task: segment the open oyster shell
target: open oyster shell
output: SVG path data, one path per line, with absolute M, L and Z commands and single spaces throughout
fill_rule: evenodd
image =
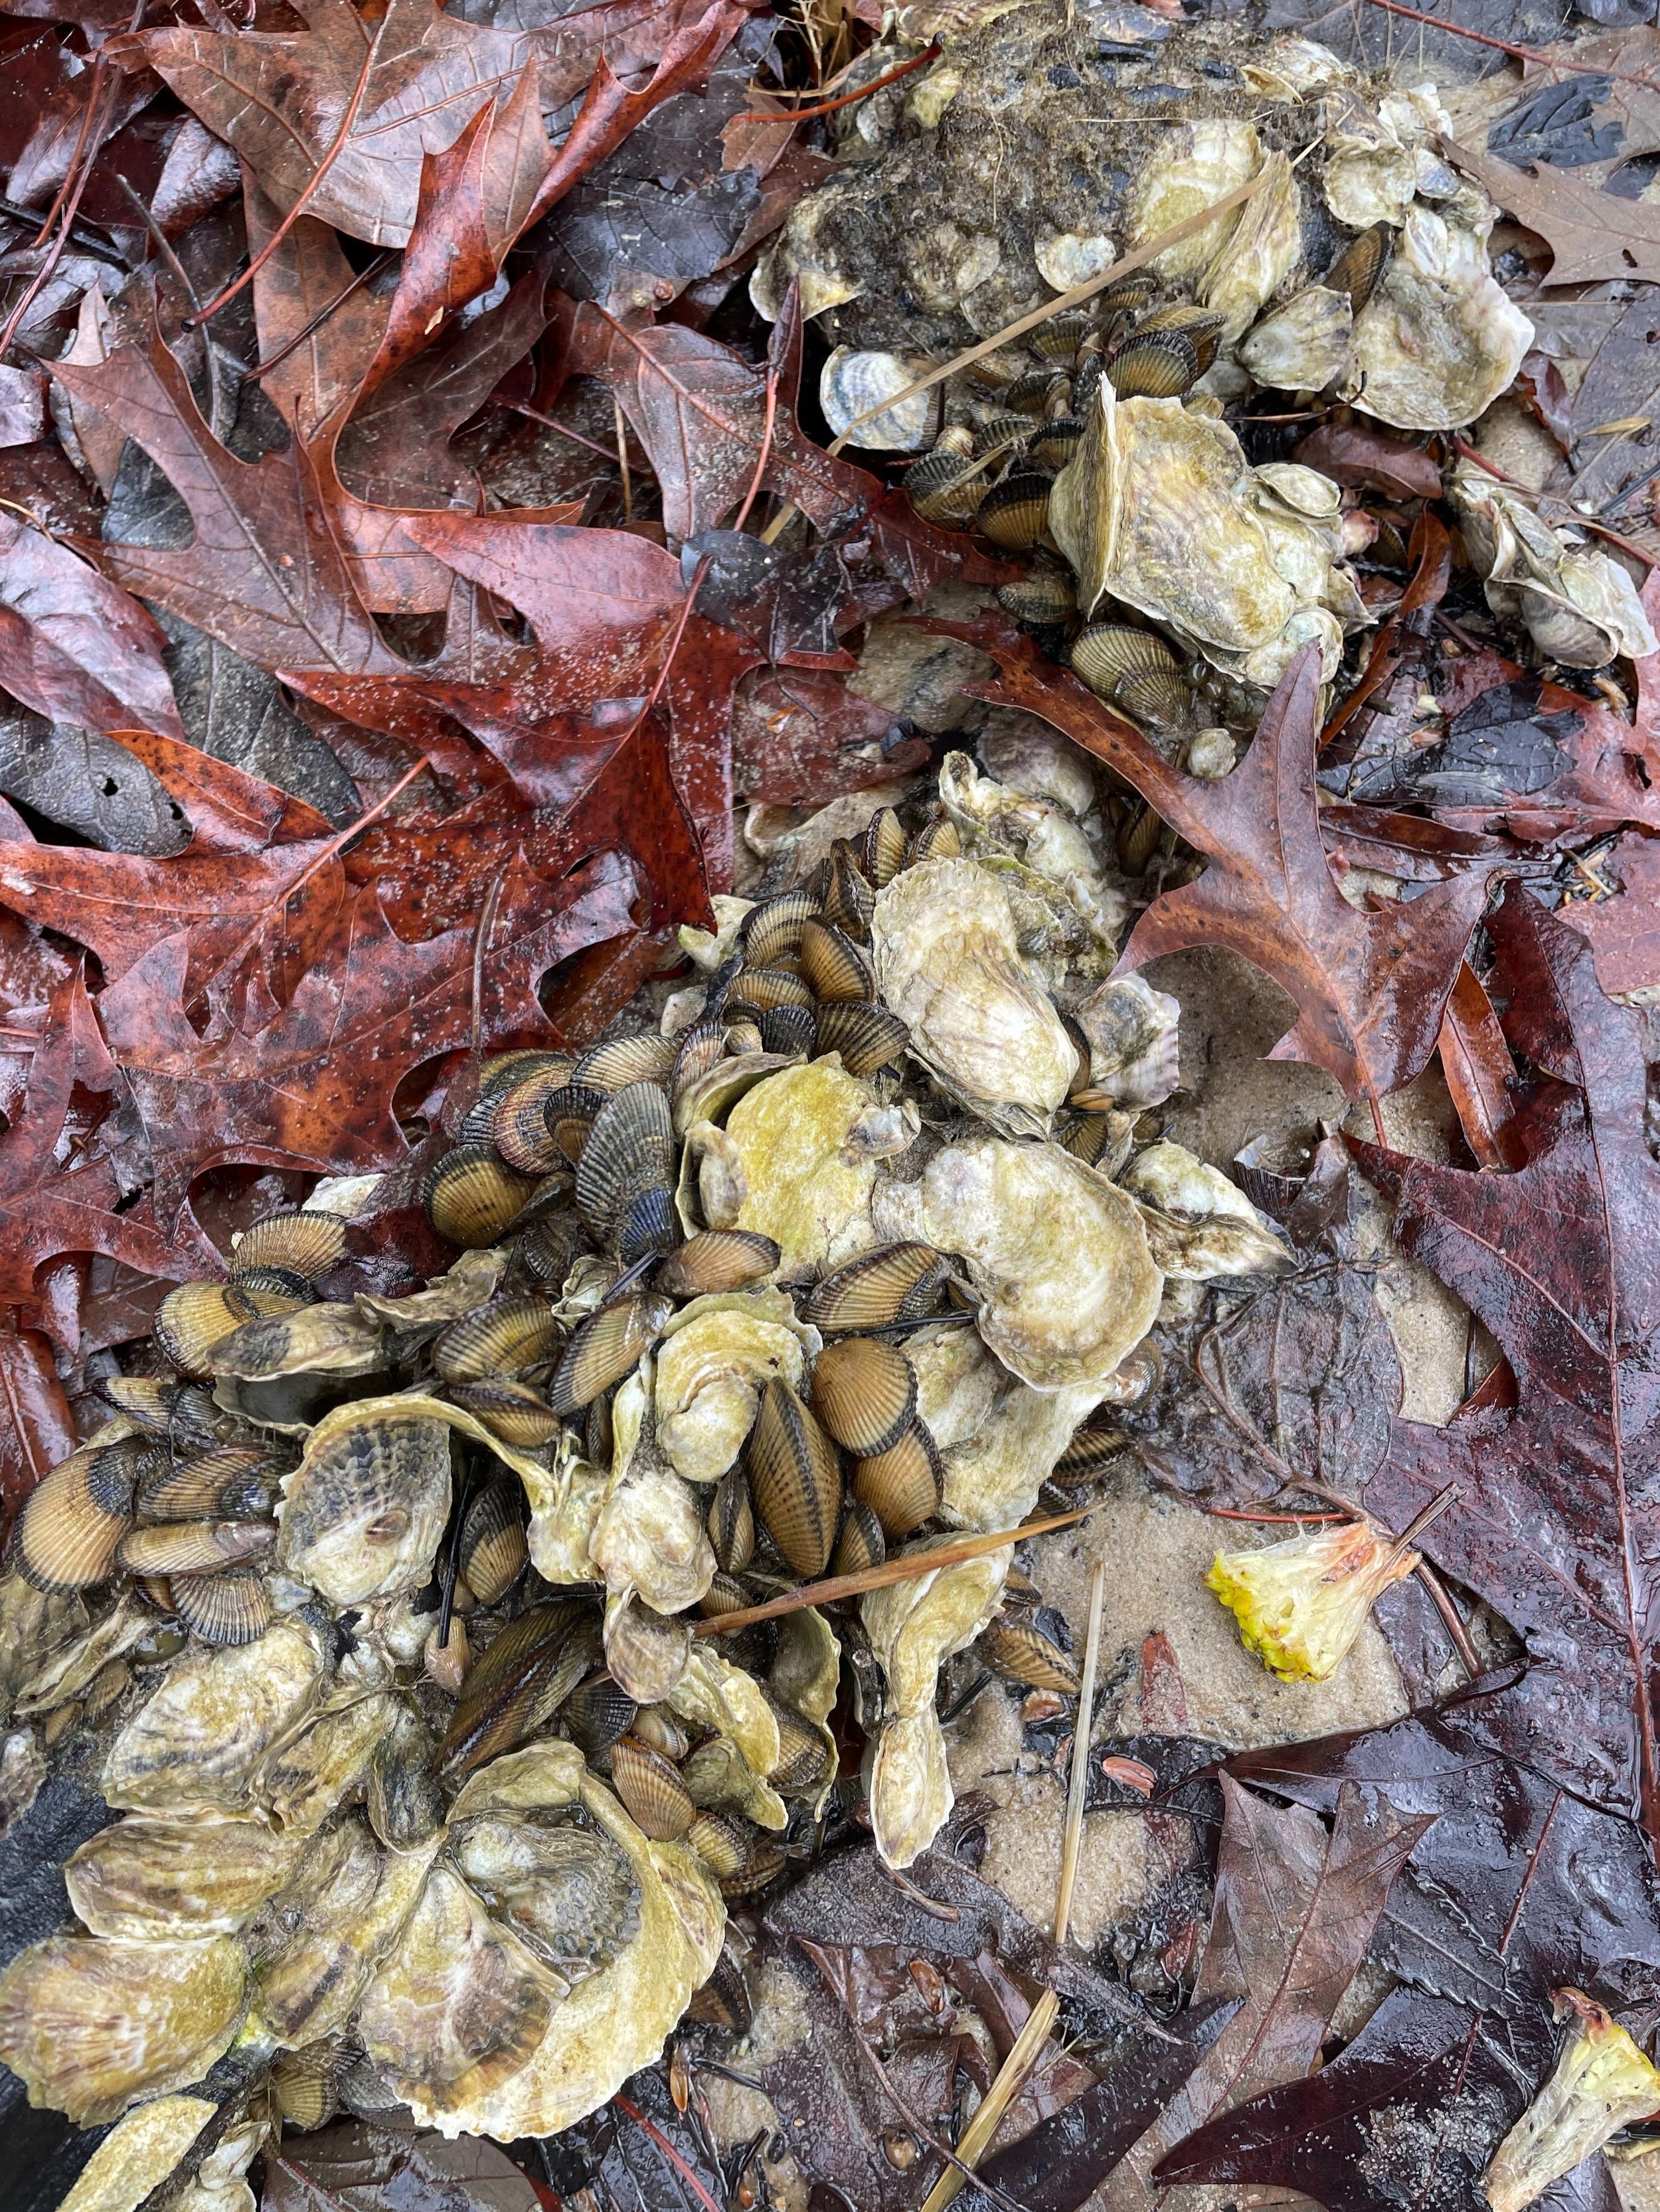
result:
M 1102 954 L 1110 964 L 1128 912 L 1122 893 L 1105 879 L 1098 853 L 1071 812 L 1050 799 L 1030 796 L 981 775 L 966 753 L 949 752 L 939 771 L 939 799 L 973 857 L 986 852 L 1019 861 L 1025 869 L 1060 890 L 1086 925 L 1098 944 L 1067 945 L 1071 965 L 1088 967 Z
M 869 1200 L 879 1164 L 849 1145 L 850 1137 L 874 1101 L 874 1094 L 831 1058 L 771 1073 L 745 1093 L 730 1109 L 725 1127 L 742 1171 L 744 1194 L 733 1219 L 710 1226 L 734 1226 L 770 1237 L 780 1247 L 779 1279 L 787 1281 L 814 1276 L 868 1248 L 874 1239 L 869 1223 Z
M 650 1357 L 618 1389 L 613 1406 L 614 1456 L 611 1480 L 590 1539 L 590 1556 L 614 1595 L 635 1594 L 658 1613 L 674 1613 L 697 1603 L 710 1587 L 717 1565 L 696 1494 L 670 1465 L 655 1435 L 651 1410 Z
M 971 860 L 925 860 L 897 875 L 877 896 L 871 927 L 878 981 L 884 1002 L 910 1028 L 912 1053 L 943 1085 L 989 1121 L 1014 1133 L 1042 1133 L 1068 1091 L 1078 1056 L 1051 1003 L 1023 958 L 1013 908 L 999 878 Z
M 715 1294 L 696 1299 L 677 1312 L 655 1353 L 655 1407 L 659 1447 L 679 1474 L 690 1482 L 715 1482 L 734 1463 L 755 1419 L 762 1389 L 775 1375 L 800 1392 L 808 1357 L 819 1348 L 818 1332 L 797 1322 L 789 1297 L 776 1290 Z
M 1218 1275 L 1287 1273 L 1296 1263 L 1286 1246 L 1273 1235 L 1243 1193 L 1222 1172 L 1178 1145 L 1164 1139 L 1145 1149 L 1122 1174 L 1120 1186 L 1141 1203 L 1149 1245 L 1163 1273 L 1177 1279 L 1206 1279 Z
M 1641 657 L 1660 649 L 1630 575 L 1612 556 L 1588 545 L 1577 533 L 1552 528 L 1528 502 L 1475 463 L 1465 459 L 1455 471 L 1448 489 L 1459 514 L 1466 545 L 1486 577 L 1485 595 L 1494 613 L 1523 621 L 1542 655 L 1572 667 L 1599 667 L 1617 656 Z
M 1390 425 L 1420 430 L 1460 428 L 1475 421 L 1511 383 L 1534 338 L 1533 326 L 1491 276 L 1484 234 L 1414 204 L 1405 217 L 1401 236 L 1377 292 L 1356 320 L 1353 332 L 1354 368 L 1340 391 L 1359 408 Z
M 309 1435 L 301 1465 L 284 1479 L 277 1562 L 284 1571 L 311 1584 L 334 1604 L 349 1605 L 412 1589 L 426 1579 L 452 1504 L 449 1438 L 443 1423 L 393 1408 L 398 1401 L 380 1400 L 371 1412 L 362 1404 L 340 1406 L 324 1416 Z

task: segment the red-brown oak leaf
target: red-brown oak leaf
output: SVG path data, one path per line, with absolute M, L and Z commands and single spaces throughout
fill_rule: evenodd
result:
M 13 514 L 0 513 L 0 684 L 21 702 L 49 718 L 108 732 L 142 726 L 183 740 L 185 734 L 162 659 L 167 637 L 146 611 L 65 546 Z
M 1348 905 L 1335 881 L 1323 847 L 1314 778 L 1319 707 L 1319 657 L 1310 648 L 1299 654 L 1274 692 L 1248 752 L 1227 777 L 1205 783 L 1171 767 L 1140 733 L 1111 714 L 1073 678 L 1044 664 L 1005 625 L 987 618 L 959 630 L 1000 661 L 1001 683 L 973 687 L 980 697 L 1036 713 L 1107 763 L 1209 861 L 1198 882 L 1160 895 L 1140 918 L 1119 964 L 1134 969 L 1161 955 L 1195 946 L 1224 945 L 1271 975 L 1297 1003 L 1297 1021 L 1268 1057 L 1306 1060 L 1329 1072 L 1349 1095 L 1380 1097 L 1408 1083 L 1426 1064 L 1437 1042 L 1444 1007 L 1502 854 L 1483 854 L 1409 902 L 1385 902 L 1369 914 Z

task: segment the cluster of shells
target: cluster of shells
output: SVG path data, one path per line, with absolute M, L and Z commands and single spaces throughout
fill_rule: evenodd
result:
M 484 1063 L 473 1103 L 424 1185 L 432 1224 L 460 1250 L 449 1271 L 410 1296 L 334 1295 L 349 1231 L 324 1203 L 258 1223 L 234 1248 L 228 1279 L 181 1285 L 159 1310 L 150 1370 L 107 1381 L 108 1420 L 34 1491 L 17 1521 L 0 1596 L 7 1696 L 42 1759 L 74 1755 L 119 1817 L 68 1863 L 74 1929 L 32 1946 L 0 1978 L 0 2053 L 41 2102 L 90 2125 L 228 2065 L 256 2070 L 291 2124 L 404 2104 L 423 2124 L 514 2138 L 569 2126 L 654 2057 L 682 2015 L 743 2026 L 747 2003 L 725 1915 L 816 1848 L 827 1817 L 862 1817 L 896 1869 L 927 1848 L 952 1802 L 936 1689 L 944 1661 L 973 1645 L 996 1672 L 1062 1697 L 1077 1686 L 1072 1658 L 1034 1620 L 1010 1542 L 964 1559 L 958 1531 L 1000 1532 L 1096 1480 L 1123 1445 L 1110 1409 L 1149 1387 L 1160 1302 L 1209 1274 L 1280 1268 L 1285 1251 L 1225 1178 L 1149 1132 L 1143 1115 L 1176 1082 L 1176 1005 L 1136 979 L 1104 981 L 1111 940 L 1080 828 L 1063 801 L 998 785 L 954 755 L 925 819 L 883 811 L 803 884 L 758 903 L 718 900 L 719 932 L 683 933 L 703 975 L 672 1036 L 642 1029 L 574 1055 L 517 1051 Z M 817 1580 L 909 1556 L 915 1571 L 846 1603 L 746 1616 Z M 1057 738 L 1025 780 L 1071 793 L 1086 772 Z M 866 1752 L 847 1774 L 830 1720 L 845 1683 Z
M 1025 249 L 1056 293 L 1103 271 L 1110 279 L 1085 307 L 1051 315 L 1022 346 L 1005 344 L 946 380 L 941 426 L 937 392 L 903 397 L 931 360 L 882 345 L 838 344 L 824 368 L 820 397 L 831 427 L 871 447 L 922 451 L 904 479 L 919 513 L 942 524 L 972 525 L 1002 552 L 1032 558 L 1031 574 L 1001 595 L 1007 610 L 1171 757 L 1203 776 L 1225 774 L 1263 700 L 1300 648 L 1317 645 L 1327 682 L 1337 675 L 1347 637 L 1371 620 L 1347 561 L 1377 538 L 1377 524 L 1316 469 L 1277 461 L 1253 467 L 1230 421 L 1257 403 L 1291 418 L 1337 401 L 1410 432 L 1447 432 L 1468 427 L 1511 385 L 1534 331 L 1490 271 L 1487 241 L 1498 210 L 1439 152 L 1450 127 L 1433 86 L 1371 82 L 1310 40 L 1283 39 L 1225 61 L 1208 26 L 1180 31 L 1134 8 L 1158 51 L 1120 65 L 1146 114 L 1087 232 L 1045 233 L 1035 216 Z M 1448 486 L 1496 612 L 1523 620 L 1544 656 L 1586 668 L 1656 648 L 1630 577 L 1617 562 L 1572 532 L 1554 531 L 1472 462 L 1462 464 Z M 891 327 L 854 218 L 860 196 L 879 205 L 885 172 L 915 181 L 931 133 L 949 136 L 958 108 L 979 105 L 987 129 L 1012 95 L 998 88 L 999 40 L 1028 35 L 1000 21 L 948 47 L 911 96 L 909 134 L 884 163 L 830 183 L 800 204 L 754 289 L 764 312 L 794 277 L 806 307 L 835 325 Z M 1110 282 L 1112 263 L 1254 183 L 1245 203 Z M 889 286 L 903 297 L 943 284 L 906 226 L 895 233 Z M 988 289 L 1001 247 L 958 252 L 959 276 Z M 956 304 L 970 319 L 978 295 L 971 289 Z

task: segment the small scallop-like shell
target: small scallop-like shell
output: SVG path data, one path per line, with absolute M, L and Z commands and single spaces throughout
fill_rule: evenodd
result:
M 479 1603 L 489 1607 L 505 1596 L 525 1568 L 528 1556 L 523 1515 L 523 1490 L 517 1479 L 505 1479 L 489 1483 L 471 1503 L 464 1518 L 460 1543 L 460 1569 Z
M 803 927 L 800 955 L 804 974 L 812 996 L 820 1002 L 873 1001 L 876 996 L 875 975 L 866 953 L 842 932 L 828 924 L 812 920 Z
M 1358 234 L 1336 255 L 1322 281 L 1326 289 L 1347 295 L 1353 313 L 1357 317 L 1369 302 L 1385 270 L 1393 242 L 1393 228 L 1386 222 L 1379 222 Z
M 568 1084 L 548 1093 L 542 1107 L 548 1130 L 561 1157 L 573 1164 L 578 1164 L 593 1123 L 610 1094 L 594 1086 Z
M 757 1841 L 743 1866 L 732 1875 L 717 1878 L 722 1895 L 731 1899 L 756 1895 L 784 1871 L 788 1862 L 784 1852 L 775 1845 Z
M 685 1832 L 684 1840 L 718 1878 L 736 1873 L 747 1859 L 751 1847 L 751 1832 L 734 1817 L 710 1811 L 698 1813 Z
M 119 1546 L 131 1526 L 137 1452 L 125 1443 L 82 1448 L 52 1468 L 31 1492 L 20 1516 L 10 1548 L 10 1562 L 33 1588 L 47 1593 L 91 1587 L 106 1579 L 115 1571 Z
M 452 1401 L 477 1419 L 501 1442 L 532 1450 L 555 1440 L 563 1425 L 544 1394 L 529 1383 L 501 1376 L 453 1386 L 448 1394 Z
M 660 1702 L 641 1706 L 629 1733 L 638 1741 L 677 1765 L 686 1758 L 691 1744 L 687 1729 L 668 1705 Z
M 337 2109 L 337 2086 L 343 2066 L 339 2048 L 332 2039 L 325 2039 L 295 2051 L 282 2052 L 272 2065 L 270 2079 L 272 2095 L 285 2128 L 307 2133 L 324 2125 Z
M 1006 477 L 987 493 L 975 513 L 976 528 L 1002 551 L 1024 552 L 1033 547 L 1047 528 L 1051 478 L 1034 471 L 1022 471 Z
M 274 1615 L 271 1597 L 263 1577 L 253 1568 L 240 1568 L 216 1574 L 180 1577 L 172 1588 L 172 1606 L 182 1623 L 205 1642 L 222 1647 L 253 1644 L 265 1633 Z
M 860 943 L 867 942 L 876 891 L 859 864 L 858 857 L 845 840 L 837 840 L 833 850 L 830 881 L 821 902 L 822 919 L 837 927 Z
M 1057 471 L 1073 459 L 1084 436 L 1085 426 L 1081 417 L 1069 414 L 1054 417 L 1032 438 L 1028 448 L 1028 457 L 1043 470 Z
M 933 1310 L 948 1267 L 947 1260 L 933 1248 L 922 1243 L 905 1242 L 874 1248 L 824 1275 L 800 1299 L 801 1318 L 829 1331 L 866 1330 L 921 1318 Z
M 698 1811 L 677 1769 L 666 1758 L 630 1735 L 619 1738 L 611 1747 L 611 1782 L 619 1798 L 641 1830 L 654 1841 L 673 1841 L 685 1835 Z
M 508 1230 L 536 1188 L 532 1179 L 511 1170 L 488 1146 L 469 1145 L 456 1147 L 431 1167 L 423 1182 L 423 1199 L 431 1224 L 446 1240 L 468 1249 L 480 1249 L 495 1242 Z
M 278 1267 L 313 1281 L 331 1272 L 346 1258 L 346 1224 L 341 1217 L 321 1211 L 301 1211 L 269 1217 L 253 1224 L 237 1242 L 232 1257 L 238 1275 L 252 1267 Z
M 1079 1690 L 1079 1671 L 1070 1656 L 1029 1622 L 1002 1614 L 991 1621 L 982 1633 L 976 1647 L 983 1662 L 1000 1675 L 1026 1686 L 1055 1691 L 1073 1697 Z
M 1128 339 L 1108 360 L 1105 373 L 1120 398 L 1178 398 L 1189 390 L 1201 374 L 1199 348 L 1189 332 L 1177 330 L 1142 330 Z
M 1032 436 L 1034 427 L 1030 416 L 1013 411 L 1006 411 L 990 415 L 980 424 L 975 437 L 974 450 L 976 459 L 986 459 L 1021 447 Z
M 884 1453 L 897 1443 L 910 1423 L 916 1407 L 917 1385 L 915 1371 L 903 1352 L 877 1337 L 848 1336 L 826 1346 L 815 1362 L 812 1389 L 812 1408 L 836 1442 L 865 1459 Z
M 896 1540 L 914 1531 L 937 1511 L 945 1490 L 944 1468 L 933 1439 L 923 1423 L 913 1420 L 893 1445 L 881 1453 L 858 1459 L 852 1472 L 854 1497 L 875 1510 L 888 1540 Z
M 734 1292 L 761 1281 L 777 1268 L 781 1254 L 775 1240 L 751 1231 L 703 1231 L 691 1238 L 661 1265 L 654 1280 L 658 1291 L 678 1298 Z
M 610 1094 L 642 1081 L 666 1085 L 672 1072 L 675 1045 L 652 1030 L 611 1040 L 592 1048 L 578 1060 L 570 1079 L 574 1085 L 590 1086 Z
M 157 1310 L 153 1326 L 157 1346 L 173 1365 L 186 1375 L 204 1379 L 211 1373 L 210 1360 L 212 1347 L 240 1326 L 256 1318 L 260 1310 L 252 1294 L 234 1285 L 192 1281 L 167 1294 Z
M 645 1296 L 601 1310 L 584 1322 L 572 1336 L 549 1387 L 550 1401 L 556 1413 L 567 1418 L 588 1406 L 605 1390 L 632 1371 L 660 1330 L 671 1310 L 667 1299 Z
M 884 887 L 904 865 L 906 840 L 903 826 L 893 807 L 882 807 L 873 815 L 860 842 L 863 872 L 877 890 Z
M 1059 390 L 1065 392 L 1067 380 L 1054 365 L 1028 372 L 1005 387 L 1000 395 L 1003 405 L 1016 411 L 1035 416 L 1045 415 L 1052 396 Z
M 580 1685 L 565 1701 L 562 1720 L 590 1765 L 599 1771 L 608 1771 L 611 1751 L 616 1741 L 632 1728 L 639 1710 L 634 1699 L 608 1674 L 601 1674 Z
M 672 1097 L 677 1100 L 691 1082 L 708 1073 L 726 1055 L 728 1048 L 727 1027 L 720 1018 L 702 1018 L 684 1030 L 678 1037 L 670 1088 Z
M 806 1580 L 823 1574 L 836 1533 L 842 1500 L 842 1476 L 834 1448 L 817 1420 L 787 1383 L 776 1376 L 767 1384 L 749 1449 L 749 1479 L 755 1508 L 792 1570 Z
M 798 952 L 805 925 L 817 915 L 818 901 L 806 891 L 795 889 L 760 902 L 744 915 L 739 927 L 738 940 L 747 969 L 766 968 Z
M 779 1729 L 780 1755 L 768 1778 L 780 1791 L 798 1792 L 814 1790 L 824 1779 L 828 1752 L 824 1739 L 800 1716 L 775 1699 L 769 1700 Z
M 884 1006 L 854 1000 L 828 1003 L 818 1009 L 816 1039 L 821 1054 L 838 1053 L 848 1074 L 863 1079 L 899 1059 L 909 1047 L 910 1032 L 904 1022 Z
M 678 1151 L 667 1092 L 659 1082 L 642 1079 L 617 1087 L 594 1120 L 578 1164 L 576 1188 L 577 1207 L 595 1237 L 609 1243 L 622 1225 L 631 1205 L 649 1191 L 672 1193 L 678 1164 Z
M 1038 570 L 1017 582 L 1001 586 L 996 594 L 999 604 L 1015 620 L 1030 624 L 1046 625 L 1068 622 L 1076 612 L 1076 596 L 1071 578 L 1061 570 Z
M 956 824 L 942 812 L 923 825 L 912 840 L 908 865 L 914 866 L 926 860 L 960 857 L 962 848 L 961 837 Z
M 872 1506 L 855 1498 L 848 1502 L 830 1565 L 834 1574 L 839 1576 L 860 1572 L 882 1562 L 886 1557 L 885 1540 L 879 1518 Z
M 498 1097 L 514 1085 L 533 1073 L 552 1069 L 559 1071 L 556 1080 L 567 1081 L 576 1061 L 572 1054 L 538 1048 L 520 1048 L 486 1058 L 481 1068 L 478 1088 L 480 1097 Z
M 1103 1475 L 1133 1443 L 1129 1434 L 1116 1427 L 1086 1421 L 1076 1430 L 1051 1472 L 1050 1480 L 1066 1490 L 1088 1487 Z
M 472 1382 L 489 1376 L 512 1376 L 544 1364 L 556 1355 L 565 1335 L 547 1300 L 531 1297 L 495 1299 L 444 1329 L 433 1344 L 431 1356 L 435 1372 L 451 1384 Z
M 276 1523 L 248 1521 L 180 1521 L 163 1522 L 130 1532 L 117 1551 L 118 1564 L 134 1575 L 176 1577 L 207 1572 L 252 1561 L 269 1553 L 276 1543 Z
M 1066 310 L 1050 317 L 1032 332 L 1030 342 L 1035 350 L 1047 360 L 1070 362 L 1094 328 L 1094 312 L 1089 307 L 1079 309 Z
M 729 1575 L 741 1572 L 753 1555 L 756 1536 L 753 1507 L 748 1481 L 740 1468 L 730 1468 L 716 1486 L 708 1519 L 709 1539 L 721 1569 Z

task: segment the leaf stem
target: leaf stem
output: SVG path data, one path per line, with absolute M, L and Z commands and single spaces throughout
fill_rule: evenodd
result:
M 937 58 L 942 50 L 937 37 L 920 53 L 854 91 L 806 108 L 776 112 L 742 112 L 730 120 L 751 123 L 787 122 L 793 124 L 824 116 L 863 100 L 897 82 Z
M 300 331 L 269 356 L 243 372 L 244 381 L 258 380 L 283 363 L 356 292 L 380 274 L 394 257 L 395 249 L 387 248 L 374 258 L 311 318 Z

